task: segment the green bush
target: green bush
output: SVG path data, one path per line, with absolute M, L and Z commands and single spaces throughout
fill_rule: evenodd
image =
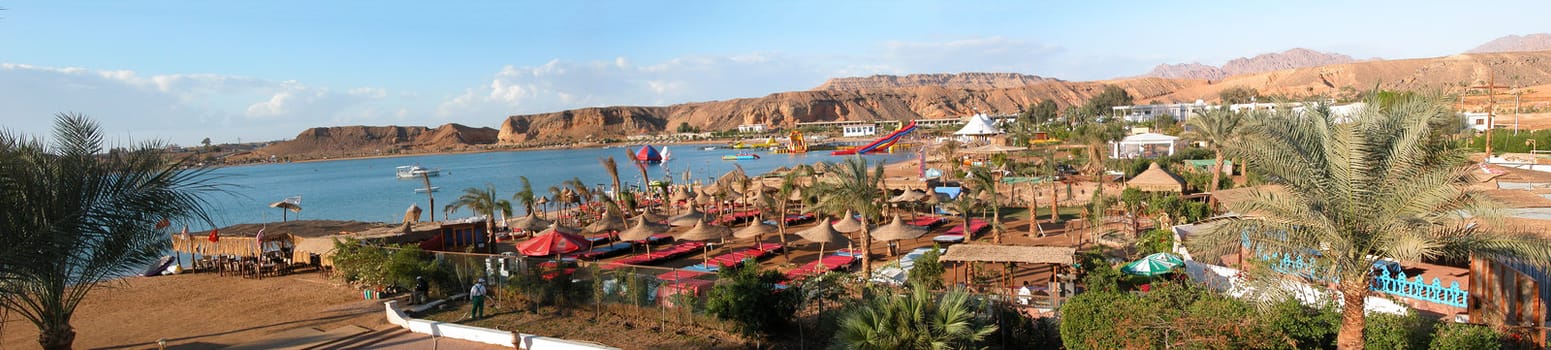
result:
M 784 275 L 772 270 L 760 270 L 757 264 L 746 261 L 735 267 L 726 267 L 719 272 L 719 283 L 712 288 L 706 300 L 707 311 L 719 319 L 733 321 L 738 331 L 746 335 L 763 335 L 791 322 L 796 309 L 798 298 L 797 294 L 789 289 L 776 289 L 775 285 L 785 279 Z
M 1413 313 L 1401 316 L 1382 313 L 1372 313 L 1367 316 L 1364 331 L 1365 349 L 1384 349 L 1388 350 L 1425 349 L 1431 338 L 1431 321 L 1418 317 Z
M 1430 349 L 1484 350 L 1498 349 L 1502 347 L 1502 336 L 1490 327 L 1478 325 L 1451 323 L 1442 323 L 1437 326 L 1430 344 Z
M 945 267 L 938 260 L 940 255 L 939 251 L 940 247 L 934 244 L 931 250 L 925 253 L 915 261 L 914 265 L 907 275 L 907 284 L 914 285 L 924 286 L 933 290 L 943 289 L 944 285 L 942 277 L 945 272 Z
M 1295 299 L 1288 299 L 1271 306 L 1265 314 L 1265 325 L 1279 335 L 1282 342 L 1295 349 L 1316 349 L 1333 347 L 1340 321 L 1340 315 L 1332 304 L 1317 308 L 1307 307 Z

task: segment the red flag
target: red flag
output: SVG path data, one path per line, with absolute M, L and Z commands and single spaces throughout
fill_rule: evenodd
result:
M 216 229 L 212 229 L 207 239 L 211 242 L 218 242 L 218 230 Z
M 155 226 L 156 229 L 163 229 L 169 227 L 171 223 L 170 222 L 169 220 L 164 218 L 159 221 Z

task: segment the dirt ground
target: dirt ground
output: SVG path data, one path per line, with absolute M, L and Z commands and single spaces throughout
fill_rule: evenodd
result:
M 324 279 L 317 272 L 261 279 L 250 279 L 206 273 L 153 277 L 133 277 L 93 290 L 77 309 L 72 321 L 77 333 L 75 348 L 114 349 L 155 349 L 158 339 L 167 339 L 170 349 L 213 349 L 256 341 L 275 333 L 302 327 L 330 328 L 353 325 L 376 329 L 387 326 L 380 300 L 362 300 L 359 291 Z M 0 350 L 37 348 L 37 328 L 12 311 L 5 318 L 0 334 Z

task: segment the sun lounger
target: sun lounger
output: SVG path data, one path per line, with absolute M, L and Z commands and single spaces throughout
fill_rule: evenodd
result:
M 857 261 L 856 257 L 848 255 L 829 255 L 817 261 L 811 262 L 787 272 L 786 277 L 790 280 L 795 280 L 832 271 L 837 271 L 847 267 Z
M 709 274 L 707 272 L 688 270 L 675 270 L 661 274 L 657 275 L 657 278 L 666 281 L 683 280 Z
M 961 234 L 945 234 L 941 235 L 935 236 L 932 240 L 937 243 L 961 243 L 965 240 L 965 236 Z
M 599 246 L 595 244 L 594 248 L 588 251 L 571 254 L 576 258 L 586 260 L 595 260 L 608 257 L 628 251 L 633 247 L 633 243 L 629 242 L 616 242 L 611 244 Z
M 611 268 L 618 267 L 622 265 L 647 265 L 673 259 L 685 255 L 695 252 L 704 247 L 705 243 L 701 242 L 681 242 L 665 249 L 654 251 L 650 253 L 631 256 L 611 263 L 604 266 L 606 268 Z
M 660 244 L 668 242 L 672 240 L 672 236 L 664 233 L 665 234 L 655 234 L 651 236 L 646 240 L 648 244 L 654 244 L 652 245 Z
M 944 223 L 948 222 L 948 219 L 942 217 L 932 216 L 922 216 L 908 222 L 906 223 L 908 224 L 920 227 L 933 228 Z
M 683 296 L 691 298 L 697 298 L 703 296 L 715 283 L 711 281 L 698 279 L 688 279 L 662 285 L 657 290 L 658 294 L 657 299 L 665 306 L 673 308 L 676 296 Z
M 586 237 L 584 238 L 588 241 L 594 246 L 604 245 L 613 240 L 612 236 L 608 234 L 600 234 Z
M 968 232 L 973 233 L 978 233 L 990 226 L 983 220 L 976 218 L 974 219 L 970 219 Z M 955 234 L 962 235 L 966 233 L 963 225 L 956 225 L 945 233 L 950 235 Z
M 790 214 L 785 216 L 786 223 L 789 225 L 800 224 L 808 222 L 816 218 L 811 214 Z

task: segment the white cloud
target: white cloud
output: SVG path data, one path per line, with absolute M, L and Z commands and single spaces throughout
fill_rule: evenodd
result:
M 77 67 L 52 67 L 0 62 L 0 105 L 7 106 L 7 114 L 0 122 L 4 128 L 34 135 L 45 135 L 50 131 L 54 113 L 76 112 L 88 115 L 100 122 L 108 135 L 141 139 L 163 139 L 182 144 L 191 144 L 207 136 L 222 142 L 289 138 L 307 127 L 330 125 L 364 124 L 395 119 L 412 114 L 386 98 L 390 93 L 384 89 L 364 87 L 339 92 L 294 81 L 273 81 L 247 77 L 206 74 L 175 74 L 143 76 L 131 70 L 95 70 Z

